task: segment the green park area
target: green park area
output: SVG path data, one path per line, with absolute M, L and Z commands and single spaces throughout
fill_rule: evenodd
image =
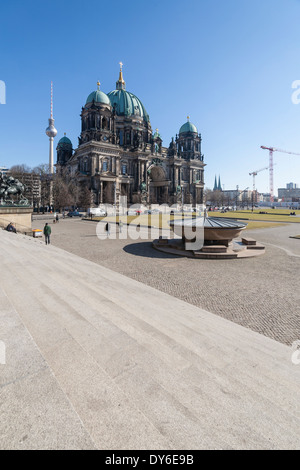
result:
M 295 211 L 296 216 L 290 215 L 291 210 L 281 209 L 271 209 L 267 210 L 253 210 L 255 211 L 247 210 L 235 211 L 223 213 L 219 212 L 208 212 L 208 217 L 214 217 L 231 218 L 243 221 L 248 224 L 247 229 L 271 228 L 289 223 L 300 223 L 300 217 L 296 217 L 300 215 L 300 211 Z M 105 221 L 113 223 L 119 223 L 120 219 L 125 224 L 137 224 L 135 225 L 158 227 L 164 229 L 168 229 L 170 220 L 183 218 L 181 214 L 170 215 L 160 213 L 162 214 L 144 214 L 133 216 L 123 215 L 125 216 L 107 217 L 106 216 Z M 197 215 L 191 213 L 186 213 L 184 217 L 189 218 Z M 104 219 L 103 217 L 94 217 L 93 220 L 100 221 Z
M 252 210 L 244 210 L 221 213 L 222 212 L 209 212 L 209 216 L 232 218 L 243 220 L 247 219 L 250 220 L 272 222 L 280 222 L 289 223 L 291 222 L 296 223 L 300 223 L 300 210 L 279 209 L 255 209 L 252 213 Z M 290 215 L 291 212 L 295 213 L 297 215 Z

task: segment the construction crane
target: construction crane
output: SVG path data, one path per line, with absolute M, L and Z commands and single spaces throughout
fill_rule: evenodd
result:
M 265 167 L 263 168 L 253 172 L 249 173 L 250 176 L 253 176 L 253 183 L 252 200 L 252 213 L 254 209 L 254 202 L 255 186 L 255 178 L 259 172 L 269 169 L 269 167 Z
M 253 192 L 255 192 L 255 178 L 259 172 L 269 169 L 269 167 L 265 167 L 261 169 L 253 172 L 249 173 L 250 176 L 253 176 Z
M 274 166 L 273 161 L 273 152 L 278 152 L 285 153 L 293 155 L 300 155 L 300 153 L 291 152 L 273 147 L 271 147 L 261 146 L 261 148 L 269 151 L 269 176 L 270 196 L 270 201 L 273 202 L 274 200 L 274 183 L 273 176 L 274 172 L 273 167 Z

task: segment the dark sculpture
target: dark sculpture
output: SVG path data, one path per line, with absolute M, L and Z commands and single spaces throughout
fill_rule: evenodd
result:
M 141 196 L 141 203 L 145 205 L 146 205 L 147 201 L 148 194 L 147 190 L 147 186 L 146 182 L 143 181 L 140 186 Z
M 168 156 L 177 156 L 177 147 L 175 141 L 174 143 L 174 139 L 172 136 L 172 140 L 169 146 L 168 152 Z
M 25 191 L 25 186 L 17 179 L 11 176 L 8 176 L 0 172 L 0 205 L 20 205 L 24 206 L 29 205 L 29 201 L 22 195 Z

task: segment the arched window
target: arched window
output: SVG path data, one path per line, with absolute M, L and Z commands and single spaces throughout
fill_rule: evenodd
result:
M 105 117 L 103 117 L 102 122 L 102 129 L 106 129 L 107 127 L 107 121 Z
M 100 129 L 100 117 L 99 113 L 96 117 L 96 128 L 99 129 Z
M 120 130 L 119 135 L 119 140 L 121 147 L 123 144 L 123 132 L 124 131 Z
M 108 163 L 105 159 L 105 161 L 103 161 L 102 168 L 103 172 L 107 172 L 108 170 Z
M 122 175 L 126 175 L 127 173 L 127 165 L 124 161 L 123 163 L 122 161 L 121 170 Z

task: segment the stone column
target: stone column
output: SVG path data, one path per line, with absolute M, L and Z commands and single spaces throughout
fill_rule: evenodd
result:
M 140 169 L 141 167 L 141 163 L 139 160 L 137 164 L 138 166 L 138 191 L 140 188 L 141 183 L 141 179 L 140 176 L 141 178 L 141 173 Z
M 95 154 L 91 154 L 91 160 L 90 158 L 91 164 L 90 168 L 91 176 L 94 176 L 95 172 L 95 158 L 96 158 Z
M 144 162 L 141 162 L 140 167 L 141 174 L 140 179 L 141 182 L 145 181 L 144 180 L 143 176 L 144 174 Z

